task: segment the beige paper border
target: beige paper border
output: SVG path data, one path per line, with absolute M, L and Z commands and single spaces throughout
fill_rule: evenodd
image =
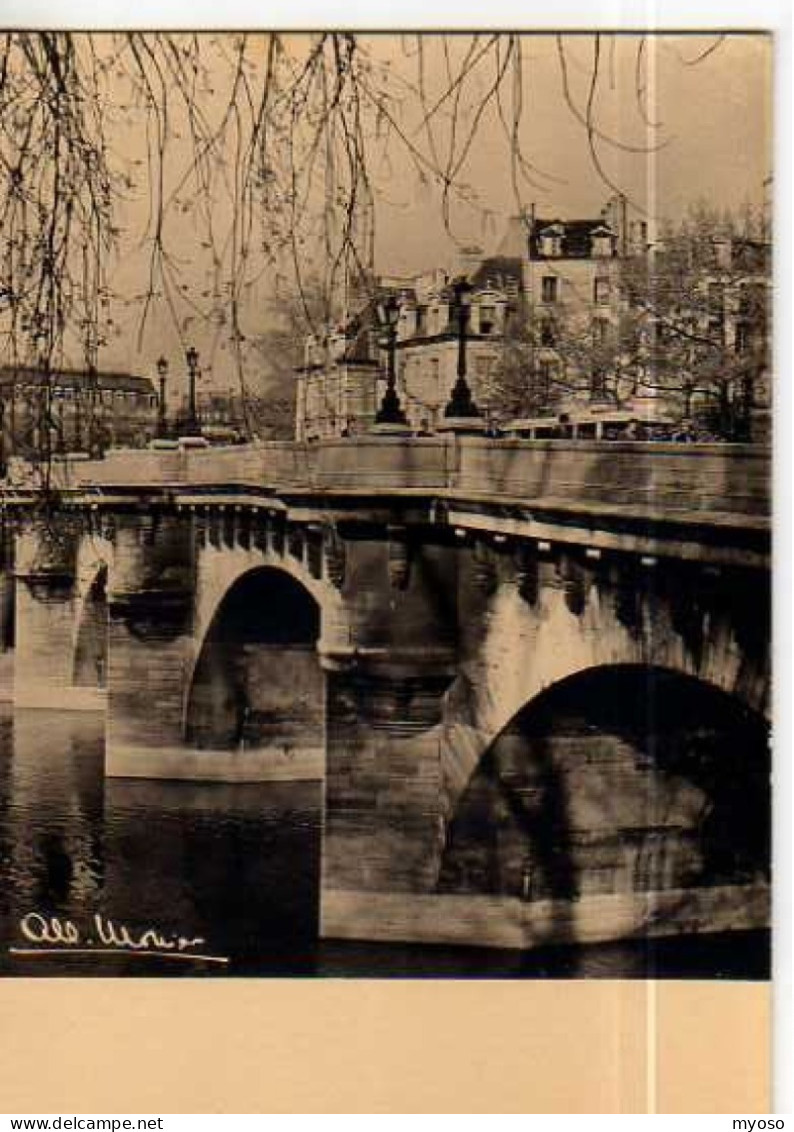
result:
M 3 1050 L 0 1059 L 0 1111 L 8 1113 L 625 1113 L 769 1113 L 770 985 L 714 982 L 513 981 L 231 980 L 132 980 L 8 980 L 0 985 Z

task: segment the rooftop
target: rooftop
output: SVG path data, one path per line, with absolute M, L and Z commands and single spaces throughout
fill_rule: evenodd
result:
M 92 377 L 85 370 L 67 369 L 59 369 L 51 372 L 49 376 L 50 385 L 71 388 L 76 388 L 95 384 L 96 389 L 105 390 L 153 394 L 155 390 L 151 379 L 115 371 L 99 371 Z M 16 366 L 0 366 L 0 387 L 21 383 L 26 384 L 46 383 L 47 375 L 39 368 L 27 366 Z

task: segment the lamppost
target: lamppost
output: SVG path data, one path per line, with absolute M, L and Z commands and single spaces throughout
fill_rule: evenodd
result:
M 376 414 L 375 426 L 385 426 L 383 430 L 407 430 L 408 423 L 396 390 L 396 350 L 397 330 L 400 308 L 399 303 L 394 295 L 390 295 L 377 305 L 381 324 L 384 329 L 387 354 L 387 386 L 379 409 Z
M 200 435 L 201 430 L 196 405 L 196 384 L 198 368 L 198 351 L 192 346 L 187 349 L 185 356 L 188 368 L 188 403 L 186 429 L 186 435 Z
M 471 304 L 471 285 L 465 277 L 461 277 L 453 283 L 454 302 L 458 326 L 458 348 L 457 379 L 451 393 L 450 399 L 444 409 L 444 417 L 449 421 L 457 421 L 466 422 L 469 427 L 476 422 L 475 427 L 480 427 L 483 422 L 480 412 L 473 399 L 466 377 L 466 337 L 469 313 Z
M 5 428 L 5 388 L 0 395 L 0 479 L 5 479 L 7 474 L 6 457 Z
M 74 388 L 74 413 L 73 417 L 74 431 L 74 450 L 80 453 L 83 449 L 83 410 L 86 391 L 84 385 L 75 383 Z
M 90 407 L 90 412 L 88 430 L 88 446 L 90 457 L 101 459 L 104 455 L 105 431 L 97 367 L 91 363 L 87 370 L 87 377 Z
M 166 401 L 165 396 L 167 375 L 168 371 L 168 360 L 162 355 L 156 363 L 156 367 L 158 375 L 159 385 L 157 435 L 161 438 L 165 437 L 167 432 Z

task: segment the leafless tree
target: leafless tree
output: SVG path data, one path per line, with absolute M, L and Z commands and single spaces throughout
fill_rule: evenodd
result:
M 761 220 L 750 212 L 740 216 L 718 215 L 702 204 L 692 208 L 679 224 L 667 224 L 657 251 L 649 257 L 629 261 L 623 283 L 627 304 L 641 315 L 638 357 L 642 385 L 669 399 L 678 399 L 682 418 L 697 419 L 719 439 L 751 440 L 753 411 L 766 403 L 770 344 L 771 248 Z
M 489 400 L 501 417 L 553 415 L 566 404 L 593 402 L 623 410 L 639 395 L 657 398 L 663 416 L 673 422 L 691 421 L 720 440 L 751 440 L 753 411 L 766 403 L 770 337 L 770 244 L 761 219 L 748 210 L 743 215 L 719 215 L 702 204 L 691 208 L 680 222 L 665 225 L 658 245 L 646 253 L 629 256 L 621 264 L 617 304 L 608 318 L 579 303 L 572 311 L 558 304 L 553 317 L 514 317 L 505 337 L 502 357 L 490 381 Z

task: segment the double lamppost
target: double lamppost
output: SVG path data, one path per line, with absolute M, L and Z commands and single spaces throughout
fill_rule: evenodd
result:
M 185 356 L 188 372 L 188 384 L 187 407 L 185 417 L 179 423 L 179 431 L 185 436 L 197 436 L 201 434 L 201 424 L 197 409 L 197 384 L 199 355 L 194 346 L 187 348 Z M 159 385 L 157 435 L 161 438 L 166 438 L 168 431 L 166 400 L 166 389 L 169 365 L 165 357 L 161 356 L 156 363 Z
M 466 346 L 472 287 L 465 277 L 461 277 L 453 283 L 453 310 L 457 325 L 458 350 L 457 363 L 457 377 L 444 411 L 444 422 L 439 427 L 450 431 L 475 432 L 484 429 L 485 423 L 472 395 L 467 379 Z M 408 430 L 408 422 L 396 388 L 396 367 L 395 360 L 399 303 L 394 295 L 390 295 L 378 305 L 379 320 L 383 329 L 387 353 L 387 383 L 385 392 L 375 418 L 375 429 L 384 432 L 403 432 Z

